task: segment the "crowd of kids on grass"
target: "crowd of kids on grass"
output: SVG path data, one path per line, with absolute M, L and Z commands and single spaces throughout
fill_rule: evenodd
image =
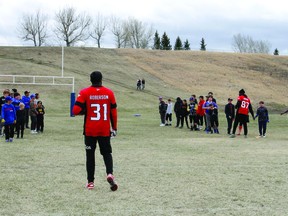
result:
M 39 99 L 39 93 L 31 94 L 30 96 L 30 91 L 25 91 L 23 96 L 21 96 L 17 89 L 12 89 L 12 91 L 6 88 L 3 92 L 3 96 L 0 97 L 0 133 L 1 137 L 5 137 L 5 142 L 13 142 L 14 135 L 16 134 L 17 138 L 23 138 L 25 128 L 30 129 L 30 133 L 33 134 L 42 133 L 44 129 L 44 120 L 45 108 L 42 103 Z M 29 116 L 31 123 L 29 128 Z
M 213 96 L 213 92 L 209 92 L 205 99 L 203 95 L 197 98 L 196 95 L 192 95 L 188 100 L 177 97 L 174 105 L 170 98 L 166 103 L 160 95 L 159 100 L 159 110 L 161 123 L 160 126 L 172 126 L 172 114 L 174 113 L 176 117 L 176 122 L 175 127 L 180 129 L 184 127 L 184 123 L 190 131 L 197 131 L 204 130 L 208 134 L 212 134 L 214 133 L 219 134 L 219 123 L 218 116 L 219 108 L 215 98 Z M 266 137 L 267 124 L 269 121 L 268 111 L 264 104 L 264 101 L 260 101 L 255 116 L 253 110 L 249 97 L 245 93 L 244 89 L 240 89 L 236 105 L 233 104 L 233 99 L 229 98 L 224 110 L 227 122 L 227 133 L 231 138 L 235 138 L 236 131 L 238 127 L 238 131 L 237 135 L 241 135 L 242 128 L 244 128 L 244 136 L 247 137 L 248 131 L 247 123 L 249 122 L 249 112 L 254 120 L 258 117 L 258 122 L 259 136 L 256 138 Z M 282 114 L 288 112 L 288 111 L 281 113 Z

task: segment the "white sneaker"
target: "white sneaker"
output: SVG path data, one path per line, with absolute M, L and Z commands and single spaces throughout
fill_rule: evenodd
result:
M 161 127 L 166 125 L 164 124 L 160 124 Z
M 37 131 L 32 130 L 31 133 L 32 134 L 37 134 Z

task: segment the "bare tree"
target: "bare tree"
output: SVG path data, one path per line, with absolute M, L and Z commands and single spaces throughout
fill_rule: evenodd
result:
M 263 53 L 268 54 L 270 51 L 271 44 L 267 41 L 254 41 L 252 37 L 247 35 L 247 36 L 239 34 L 235 35 L 233 37 L 232 47 L 235 52 L 246 53 Z
M 91 23 L 91 19 L 90 16 L 84 13 L 77 14 L 75 8 L 71 7 L 69 7 L 58 11 L 56 14 L 56 22 L 55 33 L 58 38 L 65 41 L 67 47 L 73 45 L 78 42 L 87 40 L 89 37 L 89 27 Z
M 48 37 L 47 30 L 47 22 L 48 16 L 44 14 L 43 14 L 38 10 L 35 15 L 31 14 L 27 14 L 23 15 L 22 20 L 20 24 L 19 30 L 20 38 L 24 40 L 25 41 L 32 41 L 35 47 L 36 46 L 42 46 L 45 42 Z
M 151 25 L 149 28 L 149 26 L 134 18 L 129 18 L 127 22 L 126 21 L 127 29 L 128 33 L 129 31 L 130 39 L 130 44 L 132 48 L 148 48 L 148 47 L 153 35 L 153 29 Z
M 149 26 L 134 18 L 130 18 L 127 20 L 122 20 L 118 18 L 114 17 L 111 17 L 111 31 L 115 37 L 115 40 L 118 48 L 124 47 L 123 48 L 129 47 L 132 48 L 141 48 L 145 49 L 149 47 L 149 43 L 151 42 L 153 34 L 154 31 L 152 26 Z
M 100 48 L 100 43 L 105 31 L 107 26 L 108 26 L 108 21 L 105 17 L 98 13 L 97 17 L 96 18 L 92 27 L 92 31 L 90 32 L 90 36 L 96 40 L 97 42 L 98 48 Z
M 111 16 L 110 21 L 110 29 L 112 33 L 115 37 L 116 47 L 119 48 L 123 47 L 123 43 L 124 45 L 126 40 L 127 43 L 127 35 L 125 29 L 125 25 L 124 21 L 119 18 L 115 17 L 116 16 Z

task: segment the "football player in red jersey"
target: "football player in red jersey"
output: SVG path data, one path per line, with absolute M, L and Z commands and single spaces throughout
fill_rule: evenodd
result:
M 110 141 L 111 136 L 116 136 L 117 128 L 117 106 L 115 97 L 113 91 L 103 86 L 102 85 L 102 73 L 98 71 L 93 71 L 90 75 L 91 86 L 81 90 L 77 98 L 72 112 L 76 115 L 85 115 L 84 120 L 84 130 L 83 134 L 85 138 L 86 154 L 86 166 L 88 183 L 85 185 L 89 190 L 94 188 L 95 160 L 95 152 L 97 141 L 99 145 L 100 151 L 106 167 L 107 179 L 108 182 L 112 191 L 117 190 L 118 186 L 114 180 L 113 171 L 113 166 L 112 149 Z
M 230 138 L 235 138 L 235 133 L 239 122 L 243 124 L 244 130 L 244 137 L 246 138 L 248 133 L 248 129 L 247 124 L 249 121 L 249 112 L 250 112 L 254 120 L 254 114 L 250 100 L 246 94 L 245 93 L 244 89 L 241 89 L 239 92 L 239 96 L 237 99 L 237 104 L 235 105 L 235 109 L 237 109 L 236 113 L 235 122 L 234 120 L 233 130 L 231 135 Z

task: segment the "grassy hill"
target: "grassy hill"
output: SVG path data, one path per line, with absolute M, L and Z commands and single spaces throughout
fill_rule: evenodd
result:
M 104 77 L 104 84 L 114 89 L 119 101 L 124 103 L 134 101 L 139 104 L 138 109 L 157 102 L 155 97 L 161 95 L 167 98 L 175 98 L 179 96 L 183 98 L 189 98 L 191 94 L 205 95 L 210 91 L 214 92 L 215 97 L 220 105 L 224 105 L 228 97 L 237 98 L 239 89 L 244 88 L 251 99 L 255 108 L 259 100 L 264 100 L 271 109 L 283 110 L 288 103 L 287 95 L 288 73 L 288 57 L 267 55 L 223 53 L 218 53 L 195 51 L 166 51 L 123 49 L 72 48 L 65 48 L 64 63 L 65 61 L 64 76 L 75 76 L 75 93 L 88 84 L 90 71 L 97 70 L 103 71 Z M 61 76 L 61 47 L 0 47 L 0 74 L 35 75 Z M 55 88 L 45 87 L 29 86 L 29 89 L 48 94 L 69 91 L 68 87 Z M 146 78 L 146 91 L 141 93 L 135 91 L 137 78 Z M 18 86 L 19 90 L 24 90 L 25 86 Z M 2 89 L 6 87 L 0 84 Z

